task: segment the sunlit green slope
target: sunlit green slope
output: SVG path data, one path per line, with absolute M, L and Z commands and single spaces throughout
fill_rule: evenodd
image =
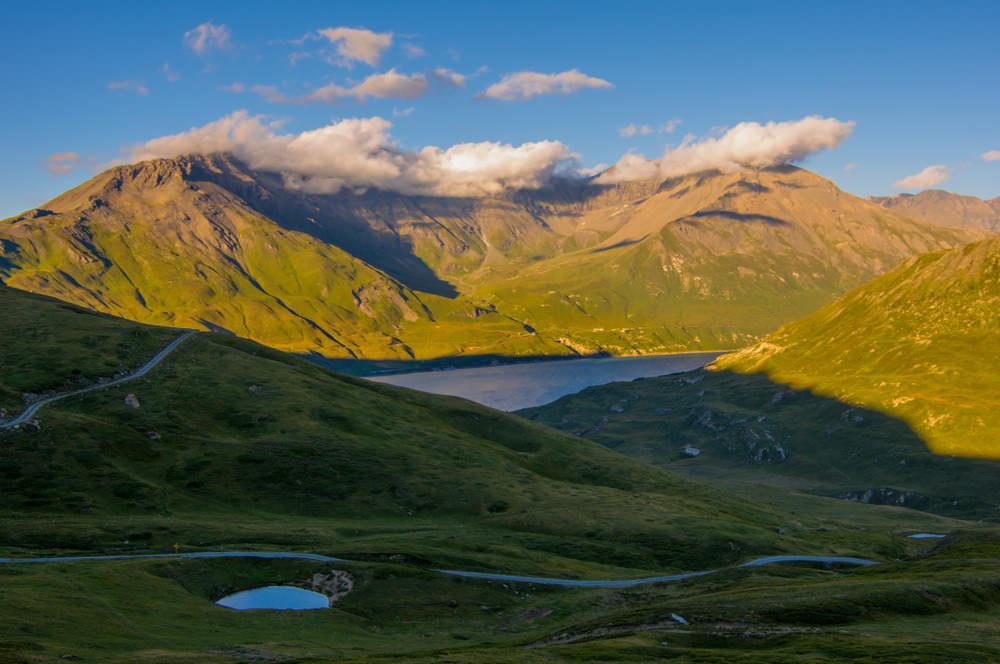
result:
M 765 372 L 772 380 L 882 412 L 907 422 L 936 454 L 1000 458 L 1000 279 L 1000 240 L 988 240 L 940 253 L 924 255 L 854 291 L 811 316 L 786 326 L 758 345 L 717 360 L 715 367 L 740 373 Z

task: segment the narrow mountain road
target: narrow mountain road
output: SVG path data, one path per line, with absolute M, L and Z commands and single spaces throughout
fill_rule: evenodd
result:
M 38 410 L 44 406 L 66 398 L 114 386 L 143 376 L 156 366 L 178 346 L 197 332 L 189 331 L 178 337 L 140 368 L 134 372 L 108 382 L 94 385 L 74 391 L 57 394 L 34 403 L 19 415 L 10 421 L 0 423 L 0 429 L 7 429 L 15 427 L 28 421 Z
M 39 558 L 0 558 L 0 564 L 73 562 L 165 558 L 252 558 L 303 559 L 324 562 L 353 563 L 358 561 L 309 553 L 290 552 L 194 552 L 182 553 L 55 557 Z M 716 573 L 722 570 L 717 569 L 666 576 L 616 580 L 582 580 L 472 572 L 450 570 L 432 569 L 436 573 L 465 578 L 529 583 L 570 587 L 617 588 L 679 580 Z M 812 562 L 849 564 L 863 566 L 878 566 L 879 562 L 853 557 L 825 556 L 804 556 L 785 555 L 756 559 L 736 567 L 751 567 L 786 562 Z

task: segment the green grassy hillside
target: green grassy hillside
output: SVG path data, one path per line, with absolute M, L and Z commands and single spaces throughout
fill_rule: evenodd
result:
M 523 414 L 535 420 L 577 434 L 634 457 L 727 486 L 732 482 L 758 482 L 868 502 L 903 504 L 947 514 L 997 518 L 997 462 L 958 458 L 954 456 L 997 458 L 1000 447 L 1000 384 L 993 360 L 1000 337 L 1000 241 L 988 240 L 945 252 L 920 256 L 800 321 L 787 325 L 756 346 L 717 359 L 706 371 L 595 387 Z M 684 447 L 698 448 L 697 457 L 683 451 Z
M 629 459 L 587 441 L 458 399 L 431 396 L 335 374 L 302 360 L 226 334 L 203 333 L 189 339 L 142 379 L 52 404 L 38 412 L 36 423 L 0 432 L 0 556 L 238 550 L 300 550 L 350 557 L 355 563 L 236 559 L 192 560 L 166 559 L 18 565 L 0 564 L 0 663 L 73 660 L 117 662 L 348 661 L 644 661 L 664 654 L 680 661 L 860 661 L 862 651 L 918 658 L 936 654 L 954 661 L 982 661 L 996 655 L 995 614 L 999 593 L 982 579 L 997 572 L 990 528 L 909 510 L 811 498 L 771 507 Z M 0 288 L 4 355 L 0 385 L 9 396 L 26 387 L 61 391 L 138 365 L 179 332 L 136 325 L 8 288 Z M 560 589 L 531 584 L 449 578 L 430 571 L 437 567 L 589 578 L 616 578 L 727 566 L 770 553 L 854 554 L 891 563 L 866 570 L 809 565 L 732 569 L 682 582 L 615 590 Z M 235 612 L 212 604 L 228 592 L 270 584 L 306 585 L 335 571 L 350 576 L 354 588 L 327 612 Z M 952 532 L 945 546 L 904 539 L 914 531 Z M 929 636 L 925 625 L 931 619 L 947 619 L 940 632 Z M 35 324 L 43 331 L 33 343 L 23 332 Z M 693 623 L 685 627 L 670 617 L 675 611 Z
M 825 548 L 828 538 L 773 536 L 789 516 L 607 451 L 598 445 L 461 400 L 434 396 L 338 375 L 305 361 L 234 337 L 205 333 L 186 341 L 149 375 L 134 382 L 58 402 L 38 412 L 38 424 L 0 432 L 4 453 L 0 483 L 4 498 L 2 547 L 100 550 L 172 546 L 311 543 L 343 552 L 389 551 L 447 564 L 571 572 L 588 569 L 695 569 L 758 554 Z M 73 310 L 68 305 L 2 289 L 3 309 L 31 321 L 52 310 L 66 317 L 80 316 L 79 325 L 65 317 L 46 344 L 19 344 L 19 355 L 6 357 L 0 384 L 9 395 L 25 380 L 5 367 L 36 366 L 60 346 L 66 354 L 77 347 L 57 339 L 87 337 L 101 354 L 104 342 L 153 334 L 147 327 Z M 66 361 L 70 376 L 93 381 L 103 365 Z M 843 546 L 881 547 L 879 536 L 866 543 L 844 528 Z M 138 398 L 138 409 L 124 402 L 126 393 Z
M 915 257 L 896 270 L 852 292 L 813 315 L 784 327 L 760 344 L 716 361 L 716 367 L 742 373 L 764 372 L 774 381 L 882 412 L 906 422 L 936 454 L 1000 459 L 1000 375 L 997 371 L 1000 339 L 1000 240 L 988 240 L 949 251 Z

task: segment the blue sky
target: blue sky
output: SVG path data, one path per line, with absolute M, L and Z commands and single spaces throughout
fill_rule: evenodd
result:
M 0 218 L 31 208 L 94 175 L 94 169 L 155 138 L 200 127 L 241 110 L 275 124 L 273 133 L 289 136 L 351 118 L 384 117 L 393 127 L 380 129 L 401 150 L 479 142 L 521 143 L 560 142 L 585 167 L 616 162 L 629 151 L 659 159 L 667 146 L 718 138 L 741 122 L 794 122 L 811 115 L 856 123 L 851 133 L 802 163 L 857 195 L 897 193 L 895 183 L 937 165 L 920 183 L 947 177 L 938 187 L 986 198 L 1000 196 L 1000 159 L 988 161 L 981 156 L 1000 149 L 1000 3 L 800 3 L 715 3 L 705 7 L 663 2 L 536 2 L 317 3 L 57 3 L 8 6 L 0 30 L 3 148 L 0 158 Z M 484 98 L 482 94 L 509 75 L 527 71 L 547 75 L 576 71 L 567 79 L 542 78 L 551 92 L 522 99 Z M 422 80 L 422 86 L 379 87 L 365 80 L 389 72 Z M 351 41 L 320 30 L 344 27 L 372 31 L 373 39 Z M 236 87 L 270 86 L 268 97 Z M 316 90 L 333 85 L 334 96 L 316 97 Z M 365 90 L 412 98 L 365 96 Z M 76 157 L 46 164 L 52 154 Z M 562 95 L 559 80 L 578 90 Z M 635 134 L 621 135 L 632 124 Z

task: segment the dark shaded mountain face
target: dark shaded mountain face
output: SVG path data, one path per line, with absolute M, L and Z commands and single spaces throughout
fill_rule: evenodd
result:
M 914 218 L 945 226 L 982 229 L 994 232 L 1000 232 L 1000 197 L 988 200 L 984 200 L 976 197 L 956 194 L 947 191 L 931 189 L 915 194 L 900 194 L 892 196 L 870 197 L 869 200 L 888 209 L 894 210 Z
M 418 197 L 377 190 L 314 194 L 287 187 L 280 175 L 253 171 L 223 154 L 162 159 L 113 168 L 39 208 L 0 223 L 0 275 L 11 285 L 143 322 L 231 332 L 285 350 L 325 357 L 420 359 L 459 355 L 626 354 L 737 347 L 756 340 L 786 321 L 800 317 L 916 253 L 954 246 L 982 236 L 980 231 L 940 227 L 911 219 L 844 193 L 827 180 L 795 167 L 699 174 L 667 180 L 604 185 L 556 179 L 544 189 L 479 198 Z

